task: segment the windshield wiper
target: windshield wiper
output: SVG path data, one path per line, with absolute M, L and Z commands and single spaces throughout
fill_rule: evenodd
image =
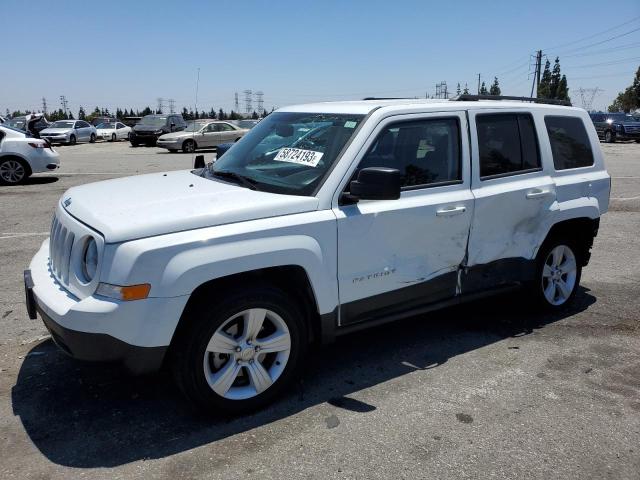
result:
M 254 180 L 244 176 L 231 171 L 221 170 L 223 171 L 217 171 L 212 169 L 211 171 L 212 175 L 220 178 L 231 179 L 236 180 L 244 186 L 252 190 L 258 190 L 258 187 L 256 185 L 257 182 Z

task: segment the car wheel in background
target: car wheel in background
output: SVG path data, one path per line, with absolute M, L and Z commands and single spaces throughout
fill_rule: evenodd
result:
M 76 136 L 73 134 L 72 134 L 69 139 L 69 144 L 71 145 L 75 145 L 77 142 Z
M 605 143 L 614 143 L 615 141 L 615 136 L 612 131 L 608 130 L 605 133 Z
M 96 137 L 95 133 L 91 133 L 90 138 L 90 143 L 95 143 L 96 139 Z
M 0 159 L 0 184 L 7 185 L 16 185 L 22 183 L 29 175 L 29 171 L 27 166 L 21 159 L 9 157 L 9 158 Z
M 183 142 L 182 147 L 182 151 L 186 153 L 192 153 L 196 150 L 196 145 L 194 140 L 188 139 Z

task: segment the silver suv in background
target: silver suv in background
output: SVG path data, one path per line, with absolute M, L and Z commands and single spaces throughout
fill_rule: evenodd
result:
M 171 114 L 167 115 L 159 114 L 154 114 L 143 117 L 132 129 L 129 138 L 132 146 L 136 147 L 142 144 L 149 146 L 154 146 L 161 135 L 168 133 L 181 131 L 185 129 L 187 125 L 182 116 L 178 114 Z

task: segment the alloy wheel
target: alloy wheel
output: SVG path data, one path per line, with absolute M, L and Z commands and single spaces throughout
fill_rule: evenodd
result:
M 212 390 L 222 397 L 232 400 L 244 400 L 252 398 L 267 390 L 281 375 L 285 369 L 291 352 L 291 336 L 285 321 L 277 314 L 271 310 L 259 308 L 250 308 L 234 315 L 221 324 L 209 340 L 203 359 L 206 380 Z
M 15 160 L 8 160 L 1 163 L 0 166 L 0 178 L 7 183 L 15 184 L 18 183 L 24 179 L 26 173 L 25 169 L 21 163 Z
M 550 251 L 543 266 L 542 275 L 542 287 L 545 298 L 551 305 L 558 306 L 564 304 L 571 296 L 576 286 L 577 273 L 578 269 L 576 258 L 571 248 L 565 245 L 558 245 Z

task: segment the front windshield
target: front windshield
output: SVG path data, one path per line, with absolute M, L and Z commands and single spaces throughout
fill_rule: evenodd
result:
M 147 117 L 143 117 L 139 123 L 141 125 L 157 127 L 160 127 L 165 125 L 167 117 L 166 117 L 145 116 Z
M 270 115 L 260 122 L 216 162 L 210 166 L 207 174 L 211 176 L 218 172 L 230 172 L 250 179 L 258 189 L 271 192 L 298 195 L 311 195 L 326 175 L 347 142 L 352 136 L 364 116 L 352 114 L 335 114 L 278 112 Z
M 49 128 L 73 128 L 75 122 L 71 121 L 57 121 L 52 124 L 51 124 Z
M 22 118 L 17 118 L 13 119 L 8 119 L 4 125 L 20 130 L 25 130 L 26 123 L 26 119 Z
M 191 132 L 198 132 L 205 124 L 206 126 L 206 122 L 189 121 L 184 131 Z
M 98 129 L 113 129 L 115 128 L 115 124 L 113 123 L 101 123 L 95 127 Z

